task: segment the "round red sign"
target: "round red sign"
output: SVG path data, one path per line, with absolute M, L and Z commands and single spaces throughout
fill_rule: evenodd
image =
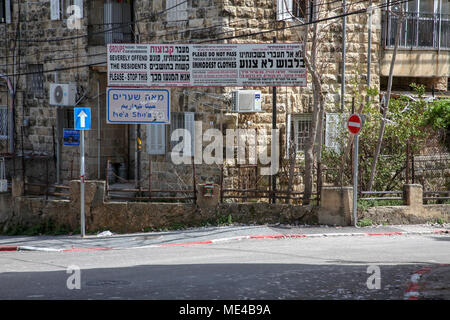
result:
M 360 116 L 356 114 L 352 114 L 349 118 L 347 124 L 347 126 L 350 132 L 355 135 L 359 133 L 361 129 L 361 121 L 362 123 Z

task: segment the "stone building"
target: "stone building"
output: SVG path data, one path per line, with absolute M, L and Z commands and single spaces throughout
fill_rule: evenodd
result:
M 333 140 L 337 116 L 351 109 L 352 97 L 366 88 L 368 73 L 370 69 L 370 85 L 382 91 L 386 88 L 394 40 L 396 17 L 386 11 L 386 0 L 373 0 L 371 25 L 369 29 L 368 1 L 351 0 L 346 3 L 345 53 L 343 61 L 343 32 L 342 1 L 324 1 L 312 7 L 308 1 L 293 0 L 55 0 L 29 1 L 0 0 L 1 10 L 0 70 L 3 79 L 0 94 L 0 151 L 7 156 L 8 176 L 19 175 L 24 162 L 28 178 L 43 181 L 49 166 L 50 180 L 64 183 L 79 176 L 79 147 L 63 145 L 63 128 L 73 128 L 73 106 L 55 106 L 50 104 L 50 83 L 73 84 L 76 89 L 76 105 L 92 108 L 92 130 L 86 132 L 87 179 L 106 179 L 106 161 L 112 162 L 118 176 L 128 180 L 136 179 L 144 186 L 148 185 L 149 164 L 151 159 L 153 184 L 157 187 L 190 187 L 192 166 L 175 166 L 170 160 L 170 135 L 175 129 L 190 127 L 193 120 L 203 121 L 203 130 L 210 128 L 222 129 L 240 127 L 272 130 L 272 88 L 264 87 L 251 88 L 219 87 L 204 88 L 184 87 L 171 89 L 171 124 L 157 128 L 149 126 L 107 124 L 105 92 L 107 88 L 106 43 L 195 43 L 203 40 L 212 43 L 260 43 L 300 41 L 316 9 L 321 28 L 319 39 L 321 47 L 318 59 L 325 97 L 324 142 L 327 147 L 337 147 Z M 449 0 L 414 0 L 402 4 L 407 12 L 394 71 L 394 90 L 403 90 L 412 81 L 425 84 L 428 90 L 447 95 L 450 72 Z M 293 134 L 300 160 L 311 126 L 312 98 L 311 77 L 308 73 L 307 87 L 278 87 L 276 92 L 277 126 L 281 132 L 281 154 L 286 153 L 286 137 Z M 240 89 L 262 90 L 262 112 L 241 114 L 232 111 L 232 93 Z M 221 167 L 202 164 L 196 167 L 199 181 L 221 181 Z M 236 186 L 239 178 L 235 167 L 229 165 L 224 172 L 227 185 Z M 368 70 L 369 31 L 371 42 L 370 65 Z M 4 80 L 9 80 L 14 94 L 8 88 Z M 137 137 L 143 142 L 138 151 Z M 343 65 L 345 69 L 344 80 L 342 76 Z

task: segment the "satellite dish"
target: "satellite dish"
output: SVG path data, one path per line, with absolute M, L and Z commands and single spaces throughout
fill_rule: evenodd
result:
M 56 102 L 61 103 L 63 98 L 64 92 L 63 94 L 63 90 L 61 86 L 57 86 L 54 91 L 54 97 Z

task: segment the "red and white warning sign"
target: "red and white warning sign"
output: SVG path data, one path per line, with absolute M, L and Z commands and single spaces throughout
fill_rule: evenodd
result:
M 361 117 L 357 114 L 352 114 L 349 118 L 347 124 L 347 126 L 349 130 L 352 134 L 359 134 L 360 131 L 362 126 L 362 122 Z

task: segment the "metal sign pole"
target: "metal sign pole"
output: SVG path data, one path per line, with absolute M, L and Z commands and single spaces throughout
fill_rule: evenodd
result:
M 81 214 L 81 237 L 85 238 L 85 187 L 84 183 L 85 177 L 85 163 L 84 142 L 84 130 L 81 130 L 80 149 L 81 149 L 80 154 L 80 192 Z
M 354 166 L 353 183 L 353 214 L 354 226 L 357 226 L 357 197 L 358 189 L 357 191 L 358 179 L 358 157 L 359 151 L 358 153 L 359 145 L 359 133 L 354 136 L 354 163 L 353 168 Z

